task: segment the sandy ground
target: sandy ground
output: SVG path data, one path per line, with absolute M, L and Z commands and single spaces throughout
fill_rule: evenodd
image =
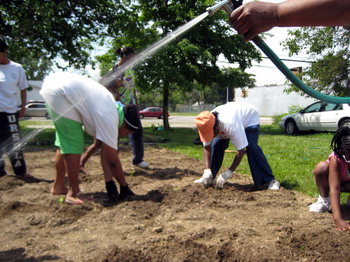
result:
M 145 158 L 152 164 L 148 170 L 136 169 L 130 164 L 130 150 L 125 146 L 120 153 L 126 174 L 127 180 L 137 196 L 115 204 L 108 202 L 105 192 L 103 178 L 98 155 L 93 156 L 87 166 L 92 175 L 81 175 L 81 188 L 94 196 L 94 201 L 77 206 L 60 203 L 59 197 L 50 195 L 50 189 L 54 175 L 53 161 L 54 149 L 36 150 L 27 149 L 26 158 L 30 173 L 38 179 L 25 181 L 14 177 L 8 165 L 9 175 L 0 178 L 0 261 L 173 261 L 350 261 L 349 232 L 336 232 L 330 213 L 314 214 L 308 212 L 308 206 L 314 199 L 296 192 L 284 189 L 277 191 L 257 190 L 252 186 L 250 176 L 236 175 L 230 180 L 223 190 L 206 189 L 192 182 L 202 174 L 202 162 L 162 149 L 146 146 Z M 349 212 L 345 212 L 345 217 L 349 219 Z

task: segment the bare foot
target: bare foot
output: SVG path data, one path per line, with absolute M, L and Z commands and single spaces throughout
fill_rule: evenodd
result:
M 84 203 L 84 201 L 78 198 L 74 197 L 66 197 L 65 202 L 69 204 L 76 205 L 80 205 Z
M 82 194 L 84 193 L 80 192 L 75 196 L 77 197 L 70 196 L 66 196 L 65 202 L 69 204 L 76 205 L 80 205 L 84 203 L 84 201 L 93 201 L 93 196 L 86 194 Z

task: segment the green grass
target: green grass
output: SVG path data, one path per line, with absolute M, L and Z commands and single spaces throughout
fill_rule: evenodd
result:
M 334 133 L 313 133 L 294 136 L 287 135 L 276 125 L 262 125 L 259 143 L 263 150 L 270 164 L 276 178 L 281 182 L 283 187 L 301 192 L 311 196 L 317 196 L 318 192 L 313 179 L 312 171 L 314 167 L 318 162 L 327 158 L 331 151 L 330 146 L 330 142 Z M 175 128 L 168 130 L 159 130 L 153 127 L 145 128 L 144 135 L 145 143 L 155 143 L 160 147 L 175 151 L 198 160 L 202 160 L 203 149 L 201 145 L 194 145 L 192 141 L 197 137 L 197 133 L 195 129 L 187 128 Z M 54 129 L 47 128 L 42 131 L 32 140 L 37 141 L 54 141 Z M 246 157 L 244 157 L 236 172 L 245 175 L 250 176 L 249 166 Z M 223 168 L 228 167 L 231 163 L 235 154 L 227 152 L 225 156 Z M 21 129 L 24 134 L 30 134 L 34 129 L 27 128 L 23 122 L 21 122 Z M 92 142 L 92 138 L 87 135 L 86 140 L 87 145 Z M 231 143 L 228 149 L 235 150 Z M 41 143 L 31 143 L 35 145 Z

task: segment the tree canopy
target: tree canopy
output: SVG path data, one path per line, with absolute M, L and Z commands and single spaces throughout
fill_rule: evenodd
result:
M 0 0 L 0 34 L 9 38 L 10 56 L 12 60 L 22 63 L 29 74 L 29 78 L 43 78 L 55 62 L 57 67 L 73 67 L 79 69 L 83 68 L 87 65 L 94 65 L 95 61 L 91 54 L 96 45 L 111 46 L 110 50 L 105 54 L 97 58 L 102 73 L 106 73 L 118 60 L 114 52 L 115 47 L 130 46 L 141 52 L 145 48 L 193 19 L 206 12 L 206 8 L 214 4 L 214 0 L 108 0 L 14 0 L 8 1 Z M 236 88 L 238 83 L 245 86 L 251 85 L 251 76 L 245 75 L 244 70 L 252 65 L 252 60 L 260 60 L 260 53 L 249 43 L 245 43 L 231 28 L 227 22 L 229 16 L 223 12 L 219 12 L 214 15 L 206 18 L 186 33 L 170 43 L 137 67 L 137 87 L 144 91 L 153 90 L 162 90 L 164 107 L 167 107 L 169 93 L 178 90 L 191 91 L 194 87 L 204 89 L 220 86 L 224 88 L 228 85 Z M 221 56 L 231 63 L 238 63 L 239 69 L 228 72 L 223 71 L 217 66 L 217 62 Z M 61 64 L 60 60 L 68 63 Z
M 230 71 L 230 78 L 226 85 L 237 86 L 236 81 L 242 83 L 243 70 L 251 66 L 254 59 L 259 60 L 261 54 L 249 43 L 245 43 L 231 28 L 227 22 L 229 16 L 223 12 L 219 12 L 213 16 L 206 18 L 187 32 L 136 67 L 137 81 L 137 86 L 143 90 L 163 90 L 163 107 L 167 109 L 169 93 L 179 88 L 189 91 L 199 84 L 203 89 L 208 86 L 213 86 L 213 83 L 222 83 L 224 75 L 216 63 L 221 55 L 231 63 L 238 63 L 241 73 Z M 128 1 L 128 8 L 123 9 L 123 16 L 128 18 L 121 24 L 117 21 L 115 27 L 119 29 L 114 34 L 111 50 L 104 55 L 98 57 L 103 74 L 107 72 L 118 59 L 113 52 L 117 47 L 130 46 L 141 51 L 151 44 L 167 35 L 205 12 L 206 8 L 214 3 L 214 1 L 204 0 L 184 0 L 178 1 L 141 0 L 137 1 Z M 244 81 L 243 86 L 248 85 Z
M 83 68 L 88 64 L 92 63 L 90 52 L 93 48 L 92 43 L 98 41 L 103 41 L 108 34 L 109 26 L 109 22 L 118 19 L 118 11 L 122 8 L 118 1 L 100 0 L 98 1 L 92 0 L 12 0 L 0 0 L 0 35 L 6 36 L 9 41 L 11 59 L 22 63 L 29 72 L 34 71 L 41 72 L 36 74 L 39 75 L 47 72 L 55 59 L 60 58 L 68 63 L 64 65 L 58 63 L 57 67 L 68 67 Z M 117 31 L 113 28 L 113 32 Z
M 304 81 L 311 87 L 321 92 L 328 94 L 340 96 L 350 96 L 350 83 L 349 79 L 350 67 L 349 61 L 350 55 L 350 48 L 349 44 L 350 38 L 350 27 L 308 27 L 295 30 L 289 32 L 289 37 L 284 44 L 289 48 L 290 54 L 297 54 L 303 51 L 310 56 L 313 61 L 309 67 L 303 69 L 302 76 Z M 299 91 L 295 87 L 290 90 Z

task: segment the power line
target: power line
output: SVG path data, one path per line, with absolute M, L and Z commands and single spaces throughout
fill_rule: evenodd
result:
M 280 60 L 285 61 L 297 62 L 308 63 L 314 63 L 314 61 L 301 60 L 297 59 L 292 59 L 280 58 Z M 267 57 L 261 57 L 264 59 L 270 59 Z

